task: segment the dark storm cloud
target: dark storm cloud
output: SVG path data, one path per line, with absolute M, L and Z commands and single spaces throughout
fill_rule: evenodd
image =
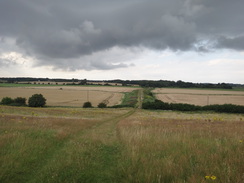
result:
M 77 59 L 76 62 L 82 67 L 88 69 L 112 69 L 118 67 L 126 67 L 127 65 L 123 63 L 112 63 L 110 60 L 101 62 L 99 58 L 94 60 L 84 62 L 83 56 L 95 54 L 100 51 L 111 49 L 116 46 L 121 47 L 144 47 L 161 50 L 165 49 L 178 50 L 185 50 L 196 49 L 200 51 L 208 51 L 209 47 L 216 49 L 221 48 L 228 48 L 232 49 L 243 50 L 244 14 L 243 12 L 244 0 L 223 0 L 219 1 L 207 0 L 126 0 L 122 1 L 116 0 L 72 0 L 68 1 L 60 0 L 4 0 L 0 2 L 0 36 L 3 41 L 6 36 L 16 40 L 16 44 L 24 53 L 32 56 L 38 59 L 40 64 L 53 65 L 57 67 L 63 68 L 67 67 L 69 59 Z M 201 44 L 205 42 L 209 44 Z
M 232 37 L 234 38 L 226 37 L 223 36 L 219 38 L 218 45 L 221 48 L 227 48 L 237 50 L 244 51 L 244 36 Z

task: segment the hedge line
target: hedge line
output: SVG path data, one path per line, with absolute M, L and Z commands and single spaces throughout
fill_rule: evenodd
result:
M 217 105 L 198 106 L 189 104 L 175 103 L 166 103 L 159 100 L 155 100 L 155 102 L 146 102 L 142 104 L 142 108 L 145 109 L 155 109 L 166 110 L 185 111 L 212 111 L 216 112 L 233 113 L 244 113 L 244 106 L 238 105 L 229 104 Z
M 14 99 L 13 99 L 9 97 L 5 97 L 1 100 L 0 104 L 4 105 L 15 106 L 26 106 L 26 98 L 18 97 Z

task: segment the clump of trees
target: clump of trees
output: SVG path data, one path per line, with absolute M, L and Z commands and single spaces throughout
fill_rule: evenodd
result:
M 13 99 L 9 97 L 5 97 L 1 100 L 0 104 L 4 105 L 13 106 L 27 106 L 26 102 L 26 98 L 20 97 L 18 97 Z M 35 94 L 31 96 L 28 100 L 28 106 L 31 107 L 44 107 L 46 103 L 46 99 L 44 98 L 42 94 Z
M 26 106 L 26 98 L 20 97 L 16 97 L 18 98 L 13 99 L 9 97 L 4 97 L 3 99 L 2 97 L 1 103 L 2 105 L 17 106 Z
M 106 108 L 108 106 L 104 103 L 102 102 L 98 104 L 98 108 Z
M 28 100 L 28 106 L 31 107 L 44 107 L 46 103 L 46 99 L 44 98 L 42 94 L 35 94 L 31 96 Z
M 91 102 L 87 101 L 89 102 L 85 102 L 83 105 L 83 108 L 92 108 L 92 106 Z

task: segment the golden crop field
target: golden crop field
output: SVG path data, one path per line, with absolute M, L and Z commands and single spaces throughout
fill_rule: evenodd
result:
M 104 102 L 109 106 L 116 105 L 120 103 L 123 96 L 124 96 L 124 92 L 130 92 L 136 88 L 122 87 L 97 87 L 63 86 L 59 87 L 55 86 L 49 86 L 47 87 L 0 87 L 0 98 L 7 97 L 15 98 L 18 97 L 24 97 L 28 99 L 30 97 L 34 94 L 42 94 L 47 100 L 47 106 L 82 106 L 84 102 L 90 101 L 93 106 L 97 106 L 99 103 Z
M 219 104 L 229 104 L 244 105 L 244 92 L 242 91 L 234 91 L 216 90 L 186 89 L 181 89 L 175 88 L 177 89 L 159 88 L 156 89 L 152 92 L 156 94 L 156 98 L 164 102 L 173 103 L 184 103 L 198 105 L 202 106 L 206 105 Z

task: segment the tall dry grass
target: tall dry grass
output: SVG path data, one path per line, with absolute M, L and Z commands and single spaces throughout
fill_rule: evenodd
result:
M 123 167 L 125 165 L 124 173 L 127 177 L 129 182 L 168 182 L 181 183 L 209 182 L 213 181 L 217 182 L 234 183 L 240 183 L 244 182 L 244 143 L 243 145 L 244 124 L 242 120 L 215 120 L 203 119 L 199 120 L 193 119 L 161 119 L 157 118 L 151 119 L 151 116 L 145 117 L 145 110 L 143 115 L 141 112 L 121 122 L 118 126 L 117 130 L 121 141 L 125 146 Z
M 242 183 L 244 171 L 244 116 L 232 114 L 202 113 L 187 113 L 137 110 L 131 109 L 89 109 L 67 108 L 44 108 L 36 109 L 30 108 L 6 107 L 0 106 L 0 182 L 6 183 L 13 182 L 34 182 L 38 183 L 57 182 L 125 182 L 135 182 L 190 183 L 201 182 Z

